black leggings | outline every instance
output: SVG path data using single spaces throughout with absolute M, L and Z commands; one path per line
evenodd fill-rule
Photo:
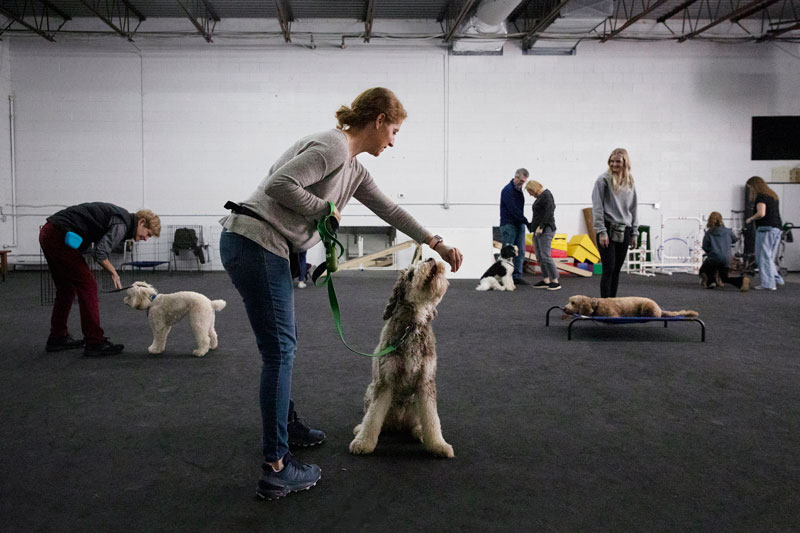
M 598 243 L 598 250 L 600 254 L 602 265 L 601 290 L 601 297 L 605 298 L 610 297 L 616 297 L 620 272 L 626 258 L 627 253 L 632 237 L 632 227 L 625 227 L 623 243 L 610 241 L 608 247 L 603 247 Z

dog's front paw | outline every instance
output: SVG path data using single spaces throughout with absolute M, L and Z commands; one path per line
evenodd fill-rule
M 368 443 L 364 440 L 359 438 L 355 438 L 349 445 L 349 449 L 350 453 L 358 455 L 369 454 L 373 452 L 375 448 L 375 444 Z
M 433 445 L 428 448 L 430 452 L 438 456 L 448 458 L 454 458 L 454 451 L 452 446 L 444 441 L 442 441 Z
M 197 357 L 203 357 L 207 352 L 207 350 L 202 350 L 196 349 L 192 351 L 192 354 Z
M 363 425 L 364 424 L 358 424 L 358 425 L 354 427 L 353 432 L 354 435 L 358 435 L 360 432 Z
M 163 349 L 159 349 L 157 346 L 153 345 L 152 345 L 148 347 L 148 352 L 151 354 L 159 354 L 163 352 Z

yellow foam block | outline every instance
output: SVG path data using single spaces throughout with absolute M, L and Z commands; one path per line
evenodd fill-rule
M 564 251 L 568 251 L 567 234 L 559 233 L 561 234 L 554 234 L 551 244 L 551 249 L 556 249 Z
M 584 262 L 589 261 L 593 263 L 600 263 L 600 257 L 599 252 L 589 236 L 585 234 L 581 234 L 579 235 L 575 235 L 570 239 L 567 250 L 568 255 L 574 258 L 580 262 Z
M 526 233 L 526 235 L 525 239 L 526 245 L 533 245 L 533 234 L 531 233 Z

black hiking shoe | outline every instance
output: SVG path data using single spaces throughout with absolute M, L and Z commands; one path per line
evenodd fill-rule
M 68 335 L 64 337 L 49 337 L 46 344 L 46 352 L 55 352 L 80 348 L 84 346 L 84 340 L 77 340 Z
M 283 458 L 284 468 L 279 472 L 275 472 L 271 465 L 267 463 L 262 464 L 263 473 L 257 487 L 256 494 L 258 498 L 269 500 L 277 499 L 286 496 L 290 493 L 309 489 L 315 485 L 321 477 L 321 468 L 313 464 L 304 464 L 292 457 L 291 453 L 287 453 Z
M 546 289 L 549 287 L 550 283 L 542 280 L 541 280 L 532 286 L 535 288 L 540 289 L 538 288 Z
M 310 428 L 304 423 L 302 419 L 298 417 L 296 411 L 290 411 L 287 427 L 288 433 L 288 443 L 292 446 L 308 447 L 320 444 L 326 439 L 326 434 L 320 430 Z
M 125 345 L 119 344 L 114 344 L 106 337 L 103 343 L 97 344 L 85 344 L 84 347 L 83 355 L 87 357 L 103 357 L 118 354 L 123 351 Z

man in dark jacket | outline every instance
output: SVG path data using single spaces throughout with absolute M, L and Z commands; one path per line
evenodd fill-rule
M 514 267 L 513 280 L 516 285 L 531 285 L 523 277 L 523 269 L 525 254 L 525 240 L 527 220 L 524 215 L 524 196 L 521 189 L 529 177 L 529 172 L 524 168 L 520 168 L 515 173 L 514 178 L 502 189 L 500 203 L 500 229 L 503 240 L 503 245 L 516 245 L 518 249 L 518 254 L 514 261 Z
M 56 287 L 56 294 L 51 319 L 51 328 L 46 347 L 47 352 L 58 351 L 83 347 L 85 356 L 102 356 L 120 353 L 125 346 L 114 344 L 105 337 L 100 323 L 97 286 L 93 274 L 81 254 L 94 244 L 93 254 L 96 261 L 111 274 L 115 288 L 122 288 L 119 276 L 109 259 L 111 250 L 127 239 L 146 241 L 150 236 L 159 236 L 161 228 L 159 217 L 149 210 L 140 210 L 135 215 L 112 203 L 91 202 L 68 207 L 49 217 L 40 232 L 39 241 Z M 69 334 L 67 324 L 72 304 L 77 294 L 84 340 L 73 339 Z

